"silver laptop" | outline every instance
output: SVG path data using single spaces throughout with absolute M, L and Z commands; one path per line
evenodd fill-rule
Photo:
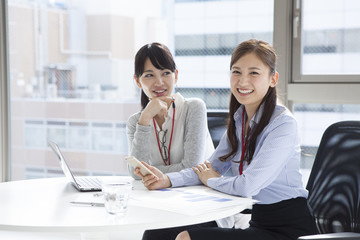
M 54 142 L 48 139 L 48 143 L 51 148 L 54 152 L 58 159 L 61 167 L 67 179 L 71 182 L 74 187 L 80 191 L 101 191 L 101 181 L 95 177 L 74 177 L 74 176 L 71 171 L 58 145 Z

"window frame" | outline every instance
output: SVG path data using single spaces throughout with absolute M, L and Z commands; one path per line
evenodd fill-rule
M 280 80 L 278 86 L 280 98 L 291 111 L 293 102 L 306 103 L 318 103 L 329 104 L 333 103 L 344 104 L 360 104 L 360 99 L 358 96 L 360 89 L 360 75 L 306 75 L 300 76 L 301 62 L 301 38 L 300 34 L 301 24 L 301 12 L 302 0 L 274 0 L 274 46 L 279 57 L 278 62 L 278 71 L 280 75 Z M 297 27 L 294 22 L 298 21 Z
M 338 83 L 342 84 L 351 83 L 355 82 L 360 83 L 360 75 L 348 74 L 320 74 L 316 75 L 310 74 L 302 75 L 301 70 L 302 60 L 301 62 L 302 54 L 302 24 L 303 20 L 302 16 L 303 16 L 302 12 L 303 0 L 294 0 L 293 7 L 293 31 L 292 35 L 293 39 L 292 58 L 292 81 L 290 82 L 297 83 L 322 83 L 320 82 L 329 83 Z
M 7 0 L 3 1 L 0 1 L 0 66 L 0 182 L 6 181 L 10 181 L 10 122 L 9 83 L 8 47 L 8 43 L 7 12 Z

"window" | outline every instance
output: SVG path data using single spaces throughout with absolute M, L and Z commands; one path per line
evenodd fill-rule
M 273 0 L 244 0 L 240 1 L 226 0 L 198 1 L 158 0 L 153 1 L 143 0 L 128 1 L 124 0 L 110 1 L 88 0 L 8 0 L 9 54 L 9 69 L 11 117 L 11 180 L 53 176 L 59 176 L 59 170 L 55 157 L 47 145 L 47 138 L 56 141 L 62 149 L 70 165 L 77 173 L 90 175 L 99 173 L 107 175 L 127 175 L 127 168 L 123 158 L 127 153 L 126 122 L 129 116 L 140 109 L 139 91 L 134 83 L 133 76 L 133 62 L 136 51 L 144 44 L 155 41 L 165 43 L 173 52 L 180 74 L 177 90 L 187 97 L 200 97 L 205 101 L 209 109 L 227 109 L 229 98 L 229 79 L 228 72 L 231 52 L 239 42 L 252 38 L 259 38 L 272 42 L 273 28 Z
M 298 122 L 301 142 L 302 155 L 301 156 L 301 166 L 305 181 L 306 182 L 313 164 L 321 138 L 326 129 L 335 122 L 351 120 L 360 120 L 360 104 L 306 104 L 296 103 L 293 108 L 294 114 Z
M 294 6 L 294 50 L 293 55 L 294 63 L 294 70 L 293 81 L 298 82 L 303 82 L 307 81 L 312 82 L 360 82 L 360 70 L 357 63 L 360 62 L 360 2 L 351 0 L 319 0 L 315 1 L 307 0 L 296 0 Z
M 299 122 L 302 142 L 302 171 L 309 171 L 324 129 L 333 122 L 340 120 L 359 120 L 360 92 L 360 71 L 356 64 L 360 59 L 360 3 L 355 0 L 295 0 L 291 1 L 273 0 L 154 0 L 115 1 L 81 0 L 7 0 L 7 13 L 9 66 L 4 65 L 4 53 L 1 52 L 1 73 L 9 72 L 11 119 L 11 180 L 52 176 L 58 176 L 60 172 L 53 154 L 47 146 L 47 137 L 59 142 L 72 168 L 82 174 L 127 174 L 126 164 L 122 160 L 127 153 L 126 122 L 129 116 L 139 110 L 139 92 L 132 79 L 134 54 L 145 43 L 156 41 L 165 43 L 173 52 L 180 74 L 177 88 L 185 97 L 196 96 L 204 99 L 209 109 L 228 109 L 229 93 L 228 73 L 231 50 L 241 41 L 254 37 L 273 43 L 279 55 L 279 69 L 282 82 L 280 93 L 290 104 Z M 4 50 L 4 31 L 2 27 L 1 32 L 1 45 Z M 2 98 L 7 97 L 5 88 L 1 88 Z M 288 18 L 291 27 L 285 27 Z M 7 78 L 1 75 L 2 82 Z M 5 19 L 1 11 L 1 20 Z
M 180 79 L 178 83 L 178 91 L 185 96 L 194 96 L 202 98 L 206 103 L 208 109 L 228 109 L 228 105 L 230 93 L 229 77 L 228 73 L 229 69 L 230 57 L 233 50 L 240 42 L 253 38 L 257 38 L 265 40 L 272 43 L 274 2 L 271 0 L 244 0 L 242 1 L 176 1 L 175 8 L 174 30 L 175 44 L 175 52 L 176 62 L 180 70 Z
M 360 69 L 357 64 L 360 60 L 360 2 L 348 0 L 320 0 L 316 1 L 306 0 L 295 0 L 293 7 L 293 20 L 294 26 L 293 33 L 292 76 L 287 87 L 288 100 L 292 103 L 294 114 L 299 123 L 299 130 L 301 134 L 302 160 L 301 164 L 305 185 L 310 171 L 322 136 L 326 128 L 335 122 L 347 120 L 360 120 L 360 99 L 358 95 L 360 88 Z

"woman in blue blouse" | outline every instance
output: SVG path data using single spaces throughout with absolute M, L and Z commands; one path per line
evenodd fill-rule
M 276 86 L 279 76 L 276 70 L 276 52 L 267 42 L 251 39 L 240 44 L 233 52 L 230 65 L 231 74 L 230 75 L 231 93 L 228 128 L 213 155 L 203 164 L 179 172 L 164 174 L 152 166 L 146 165 L 159 176 L 158 180 L 150 176 L 142 176 L 144 184 L 148 189 L 155 189 L 202 184 L 228 194 L 252 198 L 258 201 L 252 208 L 252 215 L 249 228 L 245 229 L 209 228 L 190 228 L 183 231 L 177 236 L 176 240 L 191 239 L 237 239 L 296 240 L 299 236 L 317 233 L 315 222 L 307 203 L 308 192 L 303 186 L 300 169 L 300 148 L 297 123 L 291 112 L 277 101 Z M 222 177 L 230 168 L 234 176 L 230 177 Z M 139 175 L 137 168 L 135 172 Z

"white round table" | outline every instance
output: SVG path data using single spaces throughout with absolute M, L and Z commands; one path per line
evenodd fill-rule
M 252 202 L 250 199 L 243 199 L 238 205 L 230 207 L 221 207 L 221 202 L 214 204 L 215 210 L 204 213 L 192 215 L 184 214 L 167 210 L 162 210 L 149 205 L 142 206 L 129 204 L 127 215 L 117 217 L 107 213 L 103 207 L 85 207 L 75 206 L 69 203 L 81 197 L 93 197 L 95 192 L 79 192 L 64 178 L 47 178 L 45 179 L 40 179 L 17 181 L 0 183 L 0 231 L 49 232 L 72 232 L 87 233 L 121 231 L 143 231 L 146 229 L 152 229 L 172 227 L 199 223 L 218 219 L 233 215 L 251 206 Z M 148 198 L 150 191 L 145 188 L 140 181 L 136 181 L 126 175 L 119 177 L 104 177 L 103 179 L 118 178 L 131 181 L 134 187 L 133 194 L 137 199 Z M 209 189 L 204 186 L 196 186 L 195 189 L 204 188 Z

